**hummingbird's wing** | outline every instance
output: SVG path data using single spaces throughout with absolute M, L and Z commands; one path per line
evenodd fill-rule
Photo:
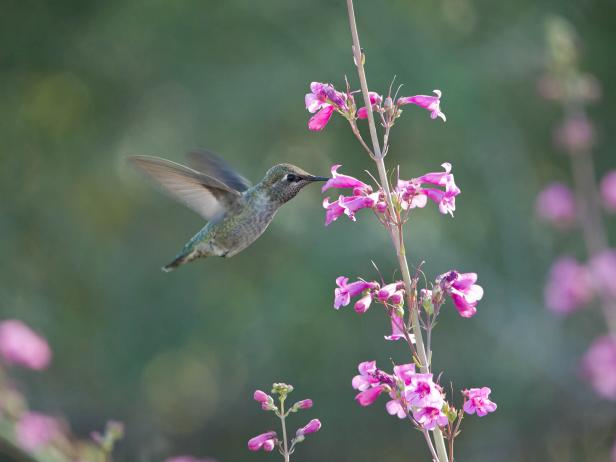
M 129 161 L 154 180 L 174 199 L 178 200 L 210 221 L 222 215 L 230 204 L 242 196 L 240 192 L 230 187 L 218 179 L 171 161 L 156 157 L 146 156 L 130 156 Z
M 204 150 L 195 150 L 188 153 L 187 157 L 192 168 L 209 176 L 216 178 L 235 190 L 242 192 L 248 189 L 252 186 L 250 182 L 238 173 L 221 158 L 215 154 Z

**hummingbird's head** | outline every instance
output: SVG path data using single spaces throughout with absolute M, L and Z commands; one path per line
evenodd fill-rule
M 269 196 L 274 200 L 284 203 L 291 199 L 305 186 L 316 181 L 327 181 L 329 178 L 316 176 L 312 175 L 296 166 L 289 164 L 278 164 L 268 170 L 262 183 Z

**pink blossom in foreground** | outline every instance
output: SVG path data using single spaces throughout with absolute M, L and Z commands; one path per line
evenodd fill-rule
M 335 110 L 346 113 L 349 109 L 347 105 L 347 96 L 340 92 L 336 91 L 332 85 L 318 82 L 312 82 L 310 86 L 311 92 L 305 95 L 305 101 L 306 109 L 311 113 L 316 113 L 309 121 L 308 128 L 313 131 L 320 131 L 326 126 Z
M 352 387 L 360 391 L 364 391 L 373 386 L 379 383 L 379 381 L 375 376 L 377 370 L 376 365 L 376 361 L 366 361 L 358 364 L 358 370 L 360 375 L 355 376 L 352 380 Z
M 567 227 L 574 223 L 576 218 L 576 211 L 574 195 L 570 189 L 565 185 L 561 183 L 552 183 L 539 193 L 537 197 L 535 209 L 538 216 L 542 219 L 558 227 L 563 228 Z
M 592 278 L 596 289 L 613 298 L 616 299 L 616 249 L 607 249 L 593 256 L 589 264 L 590 270 L 592 274 Z
M 446 415 L 438 408 L 432 407 L 423 407 L 421 408 L 417 408 L 413 410 L 413 418 L 418 422 L 420 426 L 426 430 L 432 430 L 438 426 L 442 427 L 448 424 L 448 420 Z
M 47 369 L 51 360 L 51 351 L 46 341 L 22 322 L 18 320 L 8 320 L 0 323 L 0 354 L 7 363 L 17 365 L 36 370 Z
M 260 390 L 256 390 L 253 396 L 255 400 L 261 404 L 262 409 L 267 411 L 275 409 L 274 401 L 272 397 L 264 392 Z
M 465 390 L 463 392 L 467 399 L 464 405 L 464 411 L 468 414 L 476 414 L 480 417 L 484 416 L 496 410 L 497 406 L 494 402 L 490 401 L 489 396 L 491 392 L 490 388 L 486 387 L 480 388 L 473 388 Z
M 591 301 L 593 294 L 593 290 L 592 279 L 589 270 L 574 259 L 569 257 L 560 257 L 553 265 L 550 271 L 544 292 L 546 306 L 551 311 L 561 314 L 568 314 L 582 308 Z
M 317 419 L 312 419 L 308 424 L 301 428 L 297 430 L 296 435 L 299 436 L 304 436 L 308 434 L 314 433 L 320 430 L 321 426 L 321 422 Z
M 601 181 L 601 194 L 605 208 L 612 212 L 616 212 L 616 170 L 612 170 L 605 175 Z
M 443 406 L 444 402 L 440 386 L 433 382 L 433 375 L 428 373 L 422 373 L 420 374 L 414 374 L 409 385 L 406 389 L 406 400 L 409 405 L 415 407 L 434 407 L 439 409 Z
M 365 390 L 356 395 L 355 399 L 361 406 L 365 407 L 370 405 L 374 403 L 379 396 L 384 390 L 384 385 L 378 385 L 371 388 Z
M 322 188 L 322 192 L 324 192 L 331 188 L 339 188 L 343 189 L 348 188 L 358 188 L 371 191 L 371 187 L 370 186 L 355 178 L 347 175 L 341 174 L 337 172 L 341 165 L 337 164 L 331 167 L 331 171 L 332 177 L 324 184 Z
M 54 418 L 46 415 L 35 412 L 25 412 L 16 424 L 15 433 L 18 445 L 27 451 L 33 452 L 49 444 L 53 440 L 62 435 L 61 426 L 59 422 Z
M 442 274 L 437 280 L 443 289 L 451 298 L 460 315 L 467 318 L 472 317 L 476 312 L 476 306 L 483 296 L 483 288 L 475 283 L 477 279 L 477 273 L 461 273 L 452 270 L 452 271 Z
M 416 373 L 415 363 L 410 363 L 408 364 L 398 365 L 394 366 L 394 374 L 396 378 L 400 380 L 403 385 L 410 385 L 412 380 Z
M 555 133 L 555 142 L 562 148 L 572 154 L 580 153 L 588 151 L 592 146 L 594 142 L 594 130 L 587 117 L 582 114 L 567 118 Z
M 393 399 L 386 403 L 386 411 L 391 415 L 396 415 L 398 418 L 403 419 L 407 417 L 406 411 L 404 407 L 397 399 Z
M 359 280 L 348 285 L 348 278 L 341 276 L 336 279 L 336 283 L 338 286 L 335 290 L 334 308 L 338 309 L 349 304 L 352 298 L 360 294 L 366 290 L 374 288 L 378 286 L 378 284 Z
M 446 121 L 446 115 L 440 111 L 440 99 L 442 94 L 440 90 L 434 90 L 433 93 L 437 96 L 418 95 L 407 97 L 399 98 L 397 104 L 399 106 L 407 104 L 414 104 L 426 109 L 432 113 L 430 115 L 433 120 L 439 117 L 444 121 Z
M 277 441 L 277 435 L 275 431 L 268 431 L 268 432 L 258 435 L 254 437 L 248 441 L 248 449 L 252 451 L 257 451 L 261 449 L 267 452 L 269 452 L 273 450 Z
M 381 104 L 382 100 L 382 96 L 374 92 L 369 92 L 369 95 L 370 103 L 375 110 L 375 106 L 379 106 Z M 362 119 L 366 119 L 367 117 L 367 112 L 368 112 L 366 107 L 361 107 L 357 112 L 357 118 Z
M 606 335 L 595 340 L 582 359 L 582 374 L 590 383 L 597 394 L 606 399 L 616 401 L 616 341 L 613 337 Z

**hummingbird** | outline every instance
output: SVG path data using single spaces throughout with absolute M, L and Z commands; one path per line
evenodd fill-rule
M 169 195 L 199 214 L 209 222 L 191 238 L 173 260 L 161 269 L 165 272 L 169 272 L 184 264 L 199 258 L 213 256 L 232 257 L 252 244 L 266 229 L 281 206 L 296 196 L 299 191 L 310 183 L 318 181 L 328 181 L 326 177 L 315 176 L 294 165 L 283 163 L 274 166 L 267 171 L 264 178 L 254 186 L 246 179 L 229 166 L 222 158 L 208 151 L 193 151 L 188 154 L 189 167 L 166 159 L 150 156 L 133 156 L 128 159 L 132 164 L 156 182 Z

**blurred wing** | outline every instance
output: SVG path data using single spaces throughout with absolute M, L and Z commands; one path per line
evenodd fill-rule
M 240 192 L 231 188 L 217 179 L 189 168 L 177 163 L 160 158 L 148 156 L 133 156 L 129 158 L 131 163 L 154 180 L 174 199 L 178 200 L 208 220 L 212 220 L 224 213 L 227 205 L 241 196 Z
M 221 181 L 229 187 L 241 192 L 245 191 L 252 186 L 250 182 L 238 173 L 221 158 L 213 153 L 203 150 L 196 150 L 188 153 L 187 157 L 191 166 L 196 170 Z

